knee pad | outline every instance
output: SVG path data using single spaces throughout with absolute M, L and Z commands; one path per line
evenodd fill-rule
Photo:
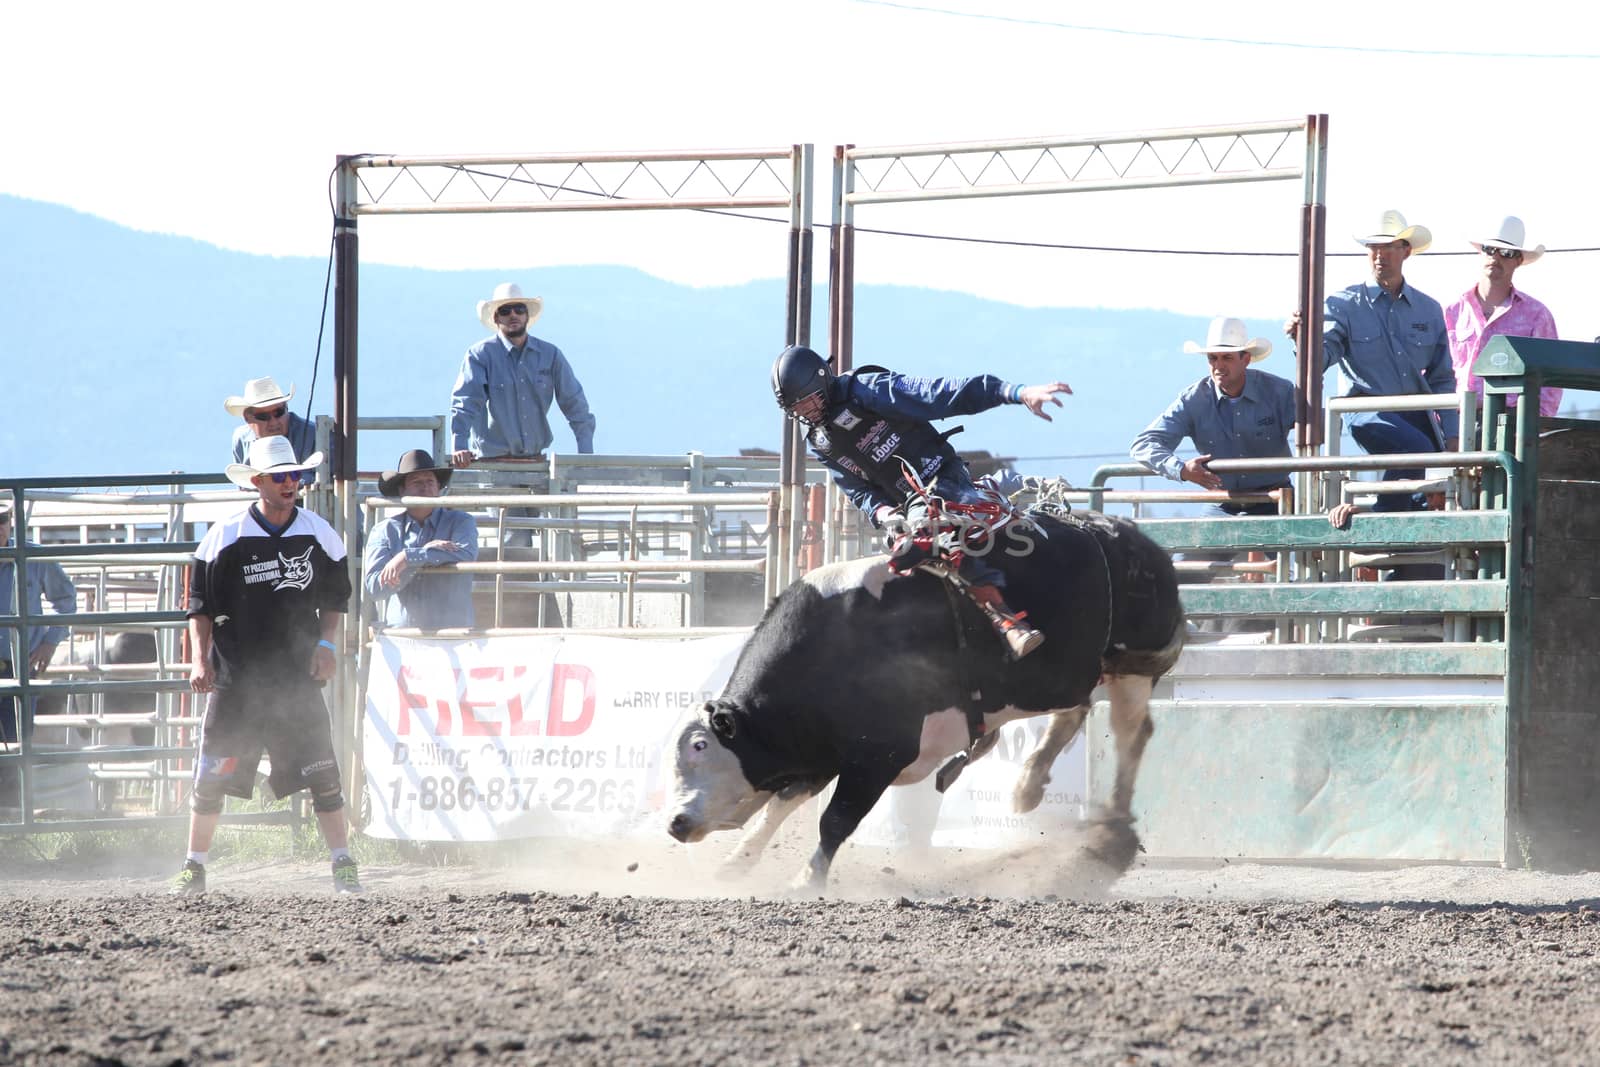
M 329 813 L 341 810 L 344 806 L 342 789 L 337 770 L 332 766 L 312 772 L 308 777 L 307 784 L 311 794 L 313 810 L 319 813 Z
M 213 774 L 208 774 L 203 771 L 196 778 L 191 797 L 191 809 L 195 814 L 206 815 L 215 815 L 223 812 L 225 777 Z

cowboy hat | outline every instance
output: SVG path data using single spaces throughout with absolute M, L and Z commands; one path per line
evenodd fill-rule
M 234 416 L 242 416 L 246 409 L 275 405 L 280 402 L 286 403 L 293 398 L 294 388 L 293 384 L 285 393 L 270 376 L 246 381 L 243 396 L 229 396 L 224 403 L 225 409 Z
M 256 489 L 253 479 L 257 476 L 281 472 L 313 470 L 320 466 L 323 457 L 321 452 L 312 453 L 303 464 L 297 460 L 293 447 L 287 437 L 282 436 L 258 437 L 250 443 L 245 463 L 229 464 L 224 473 L 235 485 L 245 489 Z
M 1481 241 L 1468 242 L 1481 252 L 1489 248 L 1502 248 L 1515 250 L 1522 253 L 1521 263 L 1525 265 L 1536 261 L 1544 254 L 1545 248 L 1542 244 L 1530 249 L 1525 246 L 1525 225 L 1519 217 L 1507 216 L 1502 220 L 1498 231 L 1495 236 Z
M 1269 341 L 1262 337 L 1248 338 L 1248 331 L 1244 322 L 1238 318 L 1218 317 L 1212 320 L 1208 329 L 1206 341 L 1203 345 L 1192 341 L 1185 342 L 1183 349 L 1185 353 L 1244 352 L 1250 354 L 1252 364 L 1265 358 L 1270 354 L 1272 347 Z
M 1398 210 L 1390 209 L 1382 213 L 1377 229 L 1371 234 L 1364 236 L 1357 235 L 1355 239 L 1362 245 L 1386 244 L 1396 241 L 1406 241 L 1414 252 L 1423 252 L 1431 243 L 1431 232 L 1425 227 L 1418 225 L 1408 225 L 1403 215 Z
M 439 487 L 442 491 L 448 484 L 452 473 L 451 467 L 436 465 L 430 453 L 419 448 L 408 451 L 401 456 L 395 469 L 384 471 L 378 479 L 379 494 L 387 498 L 396 498 L 404 496 L 404 481 L 408 474 L 430 471 L 436 474 Z
M 525 297 L 517 283 L 501 283 L 494 288 L 493 295 L 487 300 L 478 302 L 477 309 L 479 320 L 485 327 L 493 330 L 497 329 L 495 322 L 495 314 L 501 305 L 512 303 L 525 303 L 528 307 L 527 327 L 531 327 L 542 312 L 542 297 Z

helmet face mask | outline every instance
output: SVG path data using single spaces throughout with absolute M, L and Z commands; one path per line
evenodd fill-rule
M 823 418 L 826 408 L 826 386 L 831 377 L 826 361 L 814 351 L 803 346 L 791 346 L 784 350 L 773 364 L 771 385 L 778 403 L 793 417 L 814 425 Z
M 816 425 L 821 421 L 826 411 L 826 396 L 825 391 L 820 389 L 799 399 L 788 410 L 791 416 L 810 425 Z

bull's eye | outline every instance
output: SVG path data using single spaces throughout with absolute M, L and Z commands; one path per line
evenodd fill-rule
M 691 749 L 696 752 L 704 751 L 707 747 L 708 743 L 704 737 L 697 737 L 691 744 Z

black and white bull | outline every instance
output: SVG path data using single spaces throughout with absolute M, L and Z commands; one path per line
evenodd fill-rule
M 1012 802 L 1019 812 L 1037 807 L 1055 757 L 1081 728 L 1098 682 L 1107 684 L 1117 756 L 1116 777 L 1103 820 L 1108 844 L 1098 853 L 1119 874 L 1131 863 L 1138 841 L 1130 826 L 1134 779 L 1151 728 L 1147 708 L 1154 681 L 1177 662 L 1186 630 L 1170 555 L 1125 519 L 1095 515 L 1062 519 L 1036 515 L 1034 529 L 1013 527 L 991 556 L 1008 573 L 1007 600 L 1048 635 L 1041 649 L 1012 663 L 981 610 L 931 574 L 895 577 L 881 556 L 820 568 L 786 590 L 768 610 L 742 651 L 722 696 L 692 711 L 675 734 L 673 761 L 676 791 L 667 829 L 679 841 L 696 842 L 715 831 L 740 827 L 765 807 L 729 863 L 752 861 L 783 819 L 836 778 L 838 783 L 821 817 L 819 845 L 796 885 L 822 888 L 835 853 L 891 785 L 917 783 L 972 742 L 976 720 L 988 740 L 1005 721 L 1049 712 L 1054 718 L 1025 762 Z

